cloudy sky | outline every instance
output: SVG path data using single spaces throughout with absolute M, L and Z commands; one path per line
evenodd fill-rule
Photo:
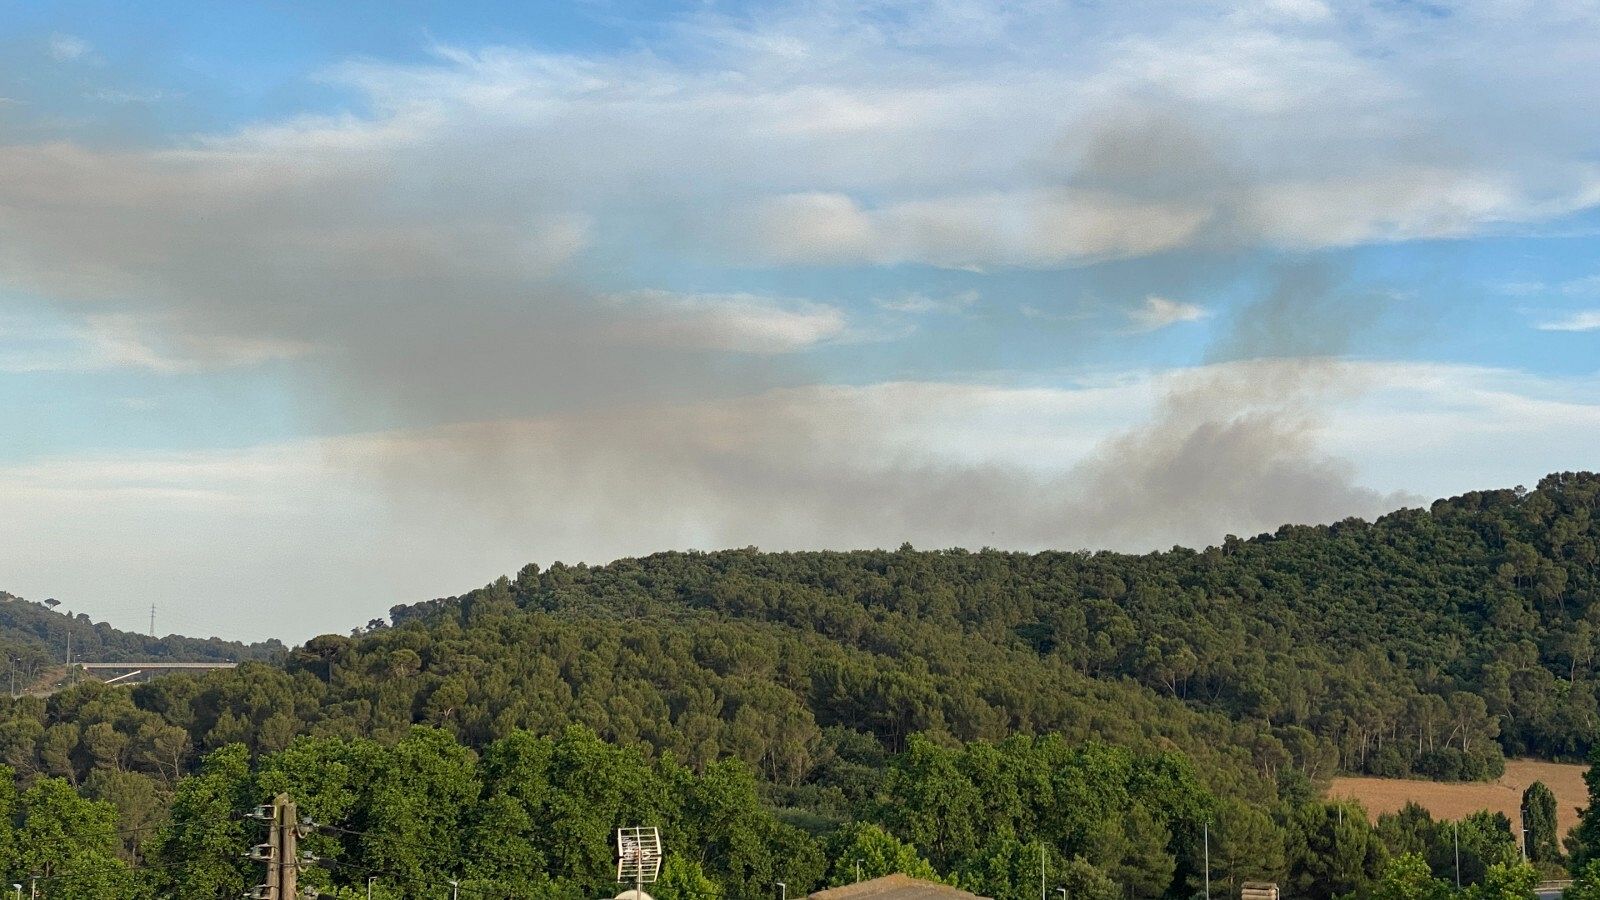
M 1592 1 L 1164 3 L 502 3 L 51 3 L 0 2 L 0 588 L 142 629 L 153 602 L 159 631 L 296 639 L 362 624 L 394 604 L 461 592 L 530 561 L 597 562 L 669 548 L 969 547 L 1154 549 L 1385 510 L 1600 464 L 1600 8 Z

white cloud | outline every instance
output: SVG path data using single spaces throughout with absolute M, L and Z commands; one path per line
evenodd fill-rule
M 947 315 L 961 313 L 970 309 L 979 302 L 981 296 L 977 291 L 969 290 L 945 296 L 932 296 L 922 293 L 910 293 L 890 298 L 877 298 L 873 304 L 888 312 L 912 315 L 943 314 Z
M 151 104 L 171 98 L 167 92 L 159 90 L 150 90 L 138 91 L 111 89 L 98 89 L 85 94 L 85 98 L 115 105 L 138 104 Z
M 63 33 L 55 33 L 49 39 L 47 45 L 47 51 L 50 57 L 59 62 L 68 62 L 81 60 L 89 56 L 93 50 L 88 42 L 79 37 Z
M 1501 292 L 1515 296 L 1557 295 L 1567 297 L 1584 298 L 1600 296 L 1600 275 L 1592 275 L 1553 283 L 1535 281 L 1511 282 L 1500 285 Z
M 84 372 L 130 369 L 166 374 L 183 374 L 260 365 L 270 361 L 303 357 L 318 350 L 312 343 L 223 335 L 186 332 L 165 323 L 125 314 L 90 314 L 75 322 L 56 320 L 40 321 L 18 318 L 0 323 L 0 372 Z
M 1152 254 L 1188 245 L 1209 216 L 1209 210 L 1181 203 L 1143 202 L 1104 192 L 1061 189 L 949 196 L 901 202 L 868 209 L 843 194 L 796 194 L 765 200 L 750 217 L 749 248 L 760 259 L 787 264 L 922 263 L 941 267 L 975 269 L 998 266 L 1051 267 Z
M 721 351 L 766 354 L 795 352 L 842 337 L 847 329 L 847 319 L 838 307 L 807 301 L 782 300 L 749 294 L 685 294 L 656 290 L 641 290 L 610 295 L 603 300 L 624 314 L 611 328 L 621 338 L 653 344 Z
M 1538 323 L 1538 329 L 1544 331 L 1583 332 L 1600 330 L 1600 309 L 1574 311 L 1562 318 Z
M 1128 317 L 1138 331 L 1155 331 L 1175 324 L 1198 321 L 1209 316 L 1210 312 L 1199 305 L 1177 301 L 1154 295 L 1150 295 L 1145 298 L 1144 305 L 1128 311 Z
M 1559 16 L 1511 16 L 1502 5 L 1473 6 L 1430 18 L 1406 6 L 1329 8 L 1315 0 L 1269 0 L 1251 5 L 1108 6 L 937 4 L 883 18 L 853 6 L 776 6 L 751 19 L 696 12 L 669 29 L 671 45 L 611 54 L 560 55 L 508 48 L 441 48 L 427 64 L 348 63 L 325 75 L 369 96 L 371 114 L 267 120 L 161 152 L 98 153 L 59 144 L 8 148 L 0 164 L 33 180 L 3 192 L 12 258 L 36 255 L 57 229 L 77 230 L 95 195 L 111 200 L 111 221 L 86 225 L 100 235 L 119 230 L 117 198 L 133 199 L 164 214 L 143 219 L 132 260 L 147 267 L 195 265 L 161 246 L 183 238 L 190 197 L 207 208 L 206 244 L 247 234 L 320 266 L 427 277 L 454 264 L 547 274 L 601 241 L 619 253 L 640 242 L 719 263 L 1056 267 L 1215 244 L 1305 248 L 1458 236 L 1546 221 L 1600 203 L 1600 109 L 1591 80 L 1571 73 L 1600 69 L 1600 46 Z M 117 243 L 88 243 L 73 255 L 86 272 L 129 267 Z M 65 206 L 17 205 L 16 200 L 62 192 Z M 1128 130 L 1130 110 L 1160 127 Z

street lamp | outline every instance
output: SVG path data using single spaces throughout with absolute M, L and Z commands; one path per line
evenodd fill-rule
M 367 900 L 372 900 L 373 894 L 373 888 L 378 876 L 370 876 L 367 880 L 367 885 L 366 896 Z
M 452 888 L 452 900 L 459 900 L 459 881 L 453 879 L 448 881 Z
M 786 900 L 786 883 L 782 882 L 774 882 L 779 891 L 779 900 Z

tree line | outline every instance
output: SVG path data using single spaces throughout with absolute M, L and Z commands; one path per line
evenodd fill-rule
M 0 872 L 55 900 L 238 897 L 259 881 L 262 869 L 244 856 L 265 834 L 245 813 L 276 794 L 288 793 L 307 819 L 299 847 L 313 857 L 300 881 L 331 897 L 374 896 L 390 900 L 438 895 L 452 881 L 470 898 L 591 898 L 616 892 L 613 833 L 619 825 L 660 827 L 668 857 L 653 895 L 665 900 L 769 897 L 780 880 L 793 894 L 899 871 L 1004 900 L 1036 898 L 1041 878 L 1087 900 L 1198 897 L 1208 875 L 1214 897 L 1236 897 L 1243 881 L 1274 881 L 1296 898 L 1448 898 L 1462 892 L 1462 900 L 1530 900 L 1534 882 L 1567 862 L 1554 845 L 1553 810 L 1530 788 L 1527 847 L 1519 847 L 1506 817 L 1489 811 L 1442 823 L 1415 805 L 1371 823 L 1359 804 L 1321 798 L 1307 782 L 1289 780 L 1271 797 L 1229 796 L 1208 788 L 1188 757 L 1174 750 L 1138 752 L 1097 741 L 1073 744 L 1053 735 L 956 744 L 914 734 L 901 752 L 881 760 L 870 788 L 847 790 L 851 815 L 840 823 L 768 804 L 756 773 L 732 758 L 695 771 L 674 758 L 608 742 L 579 725 L 548 738 L 517 730 L 474 751 L 444 729 L 415 726 L 393 744 L 363 738 L 300 737 L 278 752 L 253 755 L 239 743 L 207 752 L 195 772 L 178 779 L 160 816 L 142 825 L 125 822 L 114 802 L 84 795 L 60 778 L 38 778 L 21 790 L 0 779 Z M 1591 776 L 1591 810 L 1568 844 L 1582 890 L 1600 891 L 1599 780 Z

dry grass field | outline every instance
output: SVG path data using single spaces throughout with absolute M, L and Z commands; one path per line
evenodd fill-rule
M 1480 809 L 1497 810 L 1507 815 L 1515 825 L 1519 820 L 1520 799 L 1525 788 L 1535 781 L 1542 781 L 1554 792 L 1558 806 L 1558 823 L 1562 836 L 1577 823 L 1577 810 L 1587 803 L 1586 788 L 1582 779 L 1587 766 L 1527 760 L 1509 760 L 1503 777 L 1492 783 L 1445 784 L 1426 781 L 1361 777 L 1334 778 L 1328 796 L 1351 798 L 1360 801 L 1374 820 L 1379 813 L 1398 811 L 1407 801 L 1415 801 L 1429 810 L 1435 818 L 1456 819 Z

